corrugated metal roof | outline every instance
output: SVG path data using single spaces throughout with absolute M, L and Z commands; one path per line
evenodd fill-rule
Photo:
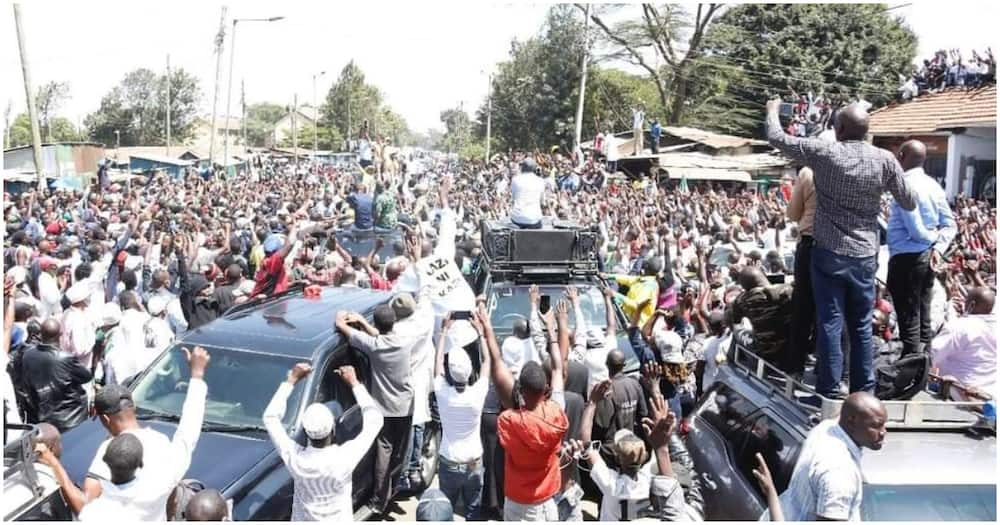
M 748 172 L 737 170 L 715 169 L 689 168 L 669 168 L 667 171 L 670 179 L 680 179 L 685 178 L 691 180 L 708 180 L 723 181 L 752 182 L 752 177 Z
M 697 152 L 677 152 L 658 155 L 656 158 L 658 166 L 665 169 L 676 168 L 693 168 L 721 170 L 753 171 L 772 168 L 782 168 L 789 165 L 789 160 L 779 155 L 771 153 L 765 153 L 725 156 L 718 156 Z
M 978 126 L 995 126 L 997 107 L 996 103 L 997 93 L 996 86 L 992 85 L 976 89 L 954 88 L 936 93 L 925 94 L 908 101 L 895 104 L 876 110 L 870 114 L 869 132 L 874 135 L 908 135 L 933 132 L 957 127 Z
M 760 140 L 711 132 L 695 128 L 685 127 L 662 127 L 664 133 L 675 137 L 699 143 L 716 149 L 731 148 L 737 148 L 749 145 L 766 146 L 767 142 Z

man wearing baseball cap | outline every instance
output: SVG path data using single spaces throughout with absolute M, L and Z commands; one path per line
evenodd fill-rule
M 480 433 L 482 414 L 488 391 L 491 368 L 490 352 L 483 352 L 479 379 L 473 383 L 469 383 L 473 370 L 472 363 L 464 348 L 454 348 L 449 352 L 447 369 L 451 384 L 445 379 L 444 348 L 451 320 L 444 323 L 437 348 L 435 363 L 434 392 L 438 405 L 442 431 L 442 438 L 440 452 L 439 482 L 442 490 L 452 506 L 458 507 L 459 501 L 464 501 L 465 517 L 466 521 L 478 520 L 484 479 L 483 448 Z M 489 318 L 477 312 L 473 323 L 478 331 L 493 330 L 489 326 Z
M 204 375 L 211 356 L 203 348 L 197 347 L 192 351 L 185 350 L 191 374 L 187 394 L 173 438 L 169 439 L 157 431 L 139 426 L 131 393 L 120 385 L 109 385 L 95 396 L 94 413 L 112 436 L 99 446 L 81 491 L 69 478 L 61 464 L 53 458 L 42 458 L 56 473 L 64 499 L 81 521 L 122 521 L 133 522 L 166 521 L 166 507 L 169 496 L 188 469 L 202 427 L 207 390 Z
M 255 277 L 256 284 L 251 294 L 251 298 L 261 295 L 271 295 L 283 292 L 288 288 L 288 278 L 285 266 L 285 259 L 289 254 L 296 243 L 298 228 L 293 223 L 286 238 L 282 239 L 279 235 L 272 234 L 264 239 L 263 248 L 265 256 L 258 267 Z
M 264 413 L 263 421 L 269 435 L 294 482 L 294 488 L 291 521 L 318 521 L 345 522 L 353 520 L 352 493 L 352 478 L 354 469 L 368 450 L 383 426 L 383 417 L 374 400 L 357 378 L 354 367 L 342 366 L 335 371 L 350 388 L 357 404 L 362 410 L 362 429 L 357 437 L 342 444 L 335 444 L 336 422 L 329 408 L 322 403 L 314 403 L 307 407 L 302 417 L 302 427 L 308 439 L 307 446 L 300 446 L 288 435 L 282 422 L 289 397 L 298 381 L 307 376 L 313 369 L 308 363 L 298 363 L 289 371 L 287 380 L 281 383 Z

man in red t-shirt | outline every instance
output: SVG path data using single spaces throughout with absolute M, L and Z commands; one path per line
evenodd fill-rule
M 504 482 L 504 521 L 558 521 L 558 510 L 553 498 L 561 489 L 560 455 L 563 438 L 570 424 L 564 411 L 565 403 L 562 351 L 551 322 L 548 327 L 552 368 L 550 385 L 542 365 L 534 361 L 527 362 L 520 372 L 517 389 L 523 401 L 518 407 L 502 411 L 497 422 L 497 436 L 505 451 Z M 487 337 L 487 346 L 496 365 L 493 370 L 493 378 L 505 407 L 513 405 L 512 380 L 509 370 L 503 363 L 494 337 Z
M 285 264 L 285 260 L 294 245 L 297 234 L 297 226 L 293 225 L 283 243 L 280 235 L 272 234 L 266 238 L 263 245 L 265 256 L 260 265 L 255 277 L 256 284 L 250 297 L 261 295 L 269 296 L 283 292 L 288 289 L 288 278 Z

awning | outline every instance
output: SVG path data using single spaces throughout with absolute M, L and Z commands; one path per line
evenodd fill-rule
M 748 172 L 737 170 L 707 169 L 699 168 L 660 168 L 668 174 L 670 179 L 681 180 L 679 179 L 743 182 L 752 182 L 752 177 Z

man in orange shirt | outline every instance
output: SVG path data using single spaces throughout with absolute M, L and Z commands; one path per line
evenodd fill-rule
M 486 340 L 495 363 L 493 377 L 504 405 L 513 408 L 503 411 L 498 418 L 497 429 L 499 441 L 505 450 L 504 492 L 506 497 L 504 507 L 504 521 L 558 521 L 558 509 L 553 499 L 560 489 L 562 483 L 559 458 L 563 438 L 569 425 L 565 412 L 564 381 L 562 352 L 555 332 L 555 323 L 550 320 L 547 324 L 552 369 L 550 385 L 542 365 L 531 360 L 522 368 L 516 389 L 520 399 L 515 401 L 512 394 L 514 389 L 512 377 L 500 357 L 496 341 Z

